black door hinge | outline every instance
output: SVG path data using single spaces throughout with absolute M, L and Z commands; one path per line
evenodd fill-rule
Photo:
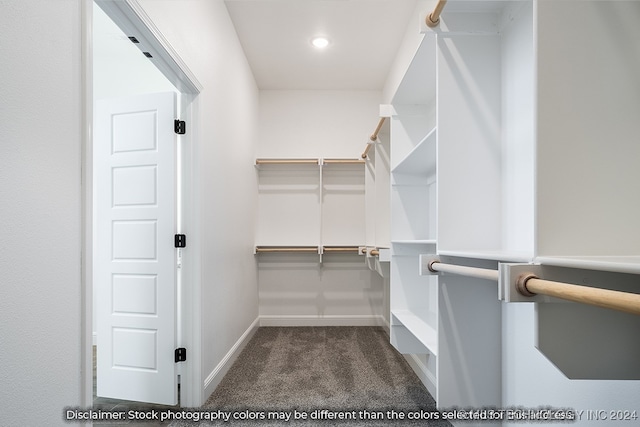
M 186 246 L 186 235 L 182 234 L 176 234 L 174 237 L 174 247 L 177 248 L 185 248 Z
M 186 123 L 187 122 L 176 119 L 174 121 L 174 130 L 176 134 L 185 134 L 186 132 Z
M 186 361 L 186 348 L 177 348 L 175 351 L 175 363 Z

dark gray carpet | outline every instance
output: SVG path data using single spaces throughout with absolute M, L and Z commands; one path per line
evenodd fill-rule
M 226 422 L 173 423 L 177 425 L 306 425 L 380 426 L 395 425 L 450 426 L 447 421 L 407 421 L 407 417 L 420 414 L 422 419 L 435 409 L 435 402 L 401 355 L 390 345 L 388 336 L 382 328 L 373 327 L 260 327 L 215 391 L 200 410 L 227 414 L 232 417 Z M 253 421 L 232 419 L 248 417 L 257 418 Z

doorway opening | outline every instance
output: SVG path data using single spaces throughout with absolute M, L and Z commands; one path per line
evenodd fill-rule
M 88 22 L 85 37 L 91 63 L 85 63 L 87 80 L 88 127 L 95 132 L 90 136 L 85 158 L 86 181 L 85 218 L 86 224 L 85 261 L 85 320 L 86 324 L 84 361 L 85 369 L 85 401 L 107 408 L 112 403 L 121 404 L 117 393 L 105 400 L 98 395 L 96 386 L 100 379 L 96 365 L 101 341 L 98 332 L 99 316 L 106 299 L 111 311 L 117 311 L 113 306 L 114 290 L 105 298 L 105 293 L 96 292 L 98 268 L 96 263 L 104 235 L 99 242 L 97 235 L 104 225 L 98 218 L 103 206 L 99 202 L 104 196 L 113 200 L 114 194 L 107 194 L 98 187 L 99 169 L 95 162 L 100 138 L 96 134 L 98 105 L 104 101 L 119 99 L 131 99 L 152 94 L 172 94 L 176 102 L 175 118 L 171 117 L 171 138 L 175 140 L 172 177 L 175 197 L 172 201 L 171 233 L 183 234 L 187 222 L 190 230 L 197 230 L 197 222 L 193 210 L 189 209 L 195 193 L 193 160 L 196 147 L 193 134 L 197 95 L 201 88 L 196 79 L 172 50 L 149 18 L 136 2 L 128 0 L 85 0 L 85 18 Z M 199 298 L 199 284 L 195 275 L 198 259 L 196 248 L 174 249 L 172 258 L 168 262 L 175 273 L 172 278 L 174 289 L 173 313 L 174 329 L 171 333 L 176 348 L 187 348 L 189 357 L 186 361 L 175 363 L 175 383 L 162 386 L 175 388 L 175 403 L 184 406 L 198 406 L 201 402 L 199 359 L 199 306 L 193 303 Z M 138 344 L 146 339 L 152 348 L 158 339 L 150 329 L 119 327 L 108 334 L 109 341 L 118 340 L 130 348 L 129 341 Z M 126 289 L 125 283 L 136 283 L 135 295 L 148 289 L 154 300 L 147 317 L 154 317 L 159 285 L 151 275 L 120 275 L 118 279 L 153 279 L 149 280 L 120 280 L 118 290 Z M 119 359 L 108 362 L 130 370 L 157 370 L 157 356 L 149 357 L 134 349 Z M 128 167 L 119 169 L 122 173 L 110 180 L 131 194 L 130 188 L 147 181 L 157 186 L 157 170 L 152 173 L 131 173 L 135 169 Z M 173 118 L 187 121 L 187 132 L 183 135 L 174 135 Z M 123 399 L 139 407 L 142 403 L 152 401 L 145 398 L 137 399 L 124 395 Z M 127 301 L 131 301 L 130 293 L 122 295 L 119 310 L 127 310 Z M 132 251 L 132 242 L 125 239 L 120 254 Z M 114 238 L 110 238 L 109 257 L 116 258 Z M 122 230 L 131 230 L 132 221 L 121 222 Z M 146 165 L 138 171 L 153 171 L 152 167 Z M 140 179 L 135 185 L 131 185 L 131 179 Z M 157 192 L 166 192 L 166 186 Z M 175 236 L 161 236 L 168 239 Z

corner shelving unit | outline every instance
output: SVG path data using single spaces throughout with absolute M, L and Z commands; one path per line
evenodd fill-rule
M 438 286 L 437 277 L 420 276 L 418 268 L 420 254 L 427 252 L 435 252 L 436 246 L 436 137 L 437 133 L 436 129 L 426 129 L 415 126 L 416 116 L 412 115 L 408 116 L 409 126 L 405 126 L 407 118 L 398 114 L 392 122 L 392 132 L 400 128 L 391 144 L 397 142 L 398 134 L 418 142 L 403 145 L 411 148 L 391 170 L 391 263 L 390 302 L 390 342 L 403 354 L 423 354 L 426 385 L 435 396 L 437 390 L 436 365 L 438 354 Z M 392 145 L 392 160 L 403 154 Z M 430 122 L 426 113 L 420 120 L 425 123 Z
M 558 368 L 570 378 L 633 379 L 640 377 L 637 361 L 639 320 L 581 305 L 537 299 L 535 314 L 513 305 L 506 309 L 499 299 L 514 305 L 523 301 L 504 299 L 505 276 L 493 280 L 442 273 L 418 276 L 419 254 L 436 254 L 449 264 L 495 270 L 505 261 L 515 268 L 529 269 L 534 265 L 550 279 L 638 293 L 636 276 L 640 273 L 640 238 L 634 226 L 640 213 L 638 194 L 640 147 L 637 143 L 640 96 L 629 89 L 637 84 L 636 74 L 620 70 L 640 69 L 637 57 L 629 64 L 613 47 L 640 33 L 631 19 L 620 21 L 617 27 L 598 22 L 598 10 L 618 16 L 636 16 L 640 6 L 631 2 L 613 2 L 605 7 L 599 2 L 541 2 L 531 0 L 492 2 L 462 1 L 448 2 L 438 28 L 427 29 L 392 101 L 391 140 L 391 342 L 406 356 L 441 408 L 497 407 L 515 400 L 503 394 L 504 383 L 513 389 L 524 386 L 512 377 L 513 347 L 526 356 L 543 354 L 550 360 L 548 373 Z M 518 329 L 509 321 L 528 318 L 535 326 L 535 343 L 528 347 L 503 331 Z M 580 47 L 569 61 L 561 61 L 575 46 Z M 599 60 L 592 65 L 593 52 L 599 52 Z M 610 343 L 594 349 L 593 343 Z M 614 360 L 624 352 L 624 361 Z

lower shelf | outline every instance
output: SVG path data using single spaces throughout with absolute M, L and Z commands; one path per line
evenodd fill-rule
M 427 352 L 435 356 L 438 354 L 438 337 L 437 330 L 420 318 L 408 310 L 391 310 L 392 320 L 392 327 L 397 326 L 405 328 L 413 338 L 425 348 Z M 414 343 L 412 343 L 410 337 L 402 336 L 397 336 L 396 346 L 403 347 L 397 349 L 403 353 L 416 353 Z
M 287 252 L 296 252 L 313 253 L 318 254 L 320 249 L 316 246 L 256 246 L 255 253 L 280 252 L 278 253 Z
M 360 254 L 360 246 L 354 246 L 255 246 L 255 253 L 305 253 L 322 254 L 335 253 Z

